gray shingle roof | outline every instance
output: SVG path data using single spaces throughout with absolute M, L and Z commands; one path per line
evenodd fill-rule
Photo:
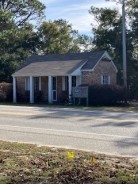
M 83 65 L 82 69 L 92 69 L 102 56 L 103 55 L 105 51 L 96 51 L 98 52 L 94 52 L 74 53 L 63 54 L 43 55 L 34 55 L 27 59 L 25 63 L 21 66 L 19 70 L 18 70 L 12 75 L 15 76 L 28 76 L 32 75 L 35 76 L 44 76 L 53 75 L 57 76 L 68 75 L 70 74 L 74 71 L 79 67 Z
M 99 60 L 100 60 L 104 53 L 102 50 L 101 52 L 97 52 L 92 54 L 92 55 L 89 56 L 88 60 L 84 66 L 83 65 L 82 70 L 84 70 L 93 69 L 93 68 Z
M 15 76 L 31 76 L 29 75 L 38 76 L 50 76 L 48 75 L 55 76 L 60 76 L 69 75 L 71 73 L 85 62 L 84 60 L 67 60 L 65 61 L 49 61 L 33 62 L 19 70 L 12 75 Z

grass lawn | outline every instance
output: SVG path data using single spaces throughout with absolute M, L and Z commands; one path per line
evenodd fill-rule
M 54 148 L 42 147 L 28 144 L 12 143 L 0 141 L 0 184 L 62 184 L 138 184 L 138 160 L 135 158 L 114 157 L 100 154 L 96 154 L 85 152 L 73 150 L 60 149 Z

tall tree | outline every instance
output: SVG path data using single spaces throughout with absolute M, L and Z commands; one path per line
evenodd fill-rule
M 97 23 L 97 25 L 93 26 L 92 30 L 94 35 L 94 39 L 93 42 L 95 45 L 95 46 L 97 49 L 106 50 L 110 53 L 115 61 L 117 66 L 119 69 L 119 79 L 120 79 L 122 67 L 121 63 L 120 65 L 122 58 L 122 50 L 121 37 L 122 39 L 121 32 L 121 18 L 118 11 L 116 9 L 112 10 L 108 8 L 97 8 L 92 6 L 89 12 L 93 16 Z M 121 82 L 120 80 L 119 82 Z
M 79 47 L 75 44 L 75 40 L 77 36 L 77 31 L 73 30 L 71 25 L 66 21 L 62 19 L 58 20 L 56 20 L 52 22 L 52 21 L 47 22 L 43 22 L 39 29 L 39 34 L 41 45 L 40 49 L 39 47 L 41 53 L 47 54 L 60 53 L 74 52 L 79 51 Z
M 44 4 L 43 4 L 38 0 L 6 0 L 0 0 L 0 9 L 6 12 L 10 12 L 14 21 L 17 26 L 22 26 L 26 23 L 27 23 L 32 20 L 35 20 L 40 18 L 44 15 L 44 11 L 43 11 L 45 8 Z
M 0 33 L 0 81 L 10 81 L 11 79 L 11 75 L 16 69 L 23 61 L 23 60 L 34 52 L 35 52 L 35 47 L 37 43 L 38 39 L 38 38 L 37 34 L 33 31 L 31 26 L 29 24 L 28 26 L 17 29 L 14 25 L 10 30 L 6 30 Z
M 112 55 L 119 69 L 119 82 L 121 83 L 120 78 L 121 80 L 122 66 L 122 18 L 118 10 L 114 9 L 113 10 L 106 8 L 99 8 L 91 7 L 90 12 L 90 13 L 94 18 L 97 22 L 97 26 L 92 28 L 94 35 L 94 44 L 95 44 L 97 48 L 104 49 L 108 50 Z M 126 0 L 127 4 L 127 7 L 126 11 L 128 18 L 127 20 L 129 20 L 127 23 L 126 35 L 127 43 L 126 41 L 127 51 L 127 55 L 128 75 L 128 87 L 134 92 L 135 90 L 135 96 L 138 96 L 136 93 L 136 90 L 138 94 L 138 85 L 136 88 L 136 83 L 138 83 L 138 70 L 137 65 L 138 67 L 138 63 L 137 56 L 138 58 L 137 45 L 138 32 L 137 29 L 137 10 L 137 1 L 131 0 Z
M 35 51 L 36 46 L 38 39 L 37 33 L 34 32 L 33 27 L 29 22 L 37 17 L 39 18 L 43 16 L 44 5 L 37 0 L 31 0 L 33 1 L 25 0 L 13 0 L 15 1 L 7 0 L 1 0 L 0 3 L 0 30 L 1 28 L 0 37 L 0 82 L 3 81 L 10 81 L 11 79 L 11 75 L 22 61 L 29 55 Z

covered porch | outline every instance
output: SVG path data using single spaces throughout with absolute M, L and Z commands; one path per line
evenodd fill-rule
M 27 95 L 27 101 L 32 104 L 35 103 L 41 103 L 41 102 L 50 104 L 63 103 L 66 101 L 69 101 L 72 97 L 72 88 L 80 85 L 81 83 L 81 76 L 79 75 L 71 75 L 59 76 L 55 76 L 49 75 L 51 76 L 21 76 L 20 78 L 16 76 L 13 76 L 13 102 L 16 103 L 18 102 L 18 92 L 22 93 L 22 95 Z

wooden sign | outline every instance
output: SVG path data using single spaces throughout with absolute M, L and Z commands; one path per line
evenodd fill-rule
M 73 87 L 72 96 L 74 100 L 74 104 L 75 102 L 75 98 L 81 98 L 79 99 L 83 98 L 86 98 L 87 102 L 86 102 L 88 106 L 88 86 L 83 87 L 85 86 L 80 86 L 78 87 Z

